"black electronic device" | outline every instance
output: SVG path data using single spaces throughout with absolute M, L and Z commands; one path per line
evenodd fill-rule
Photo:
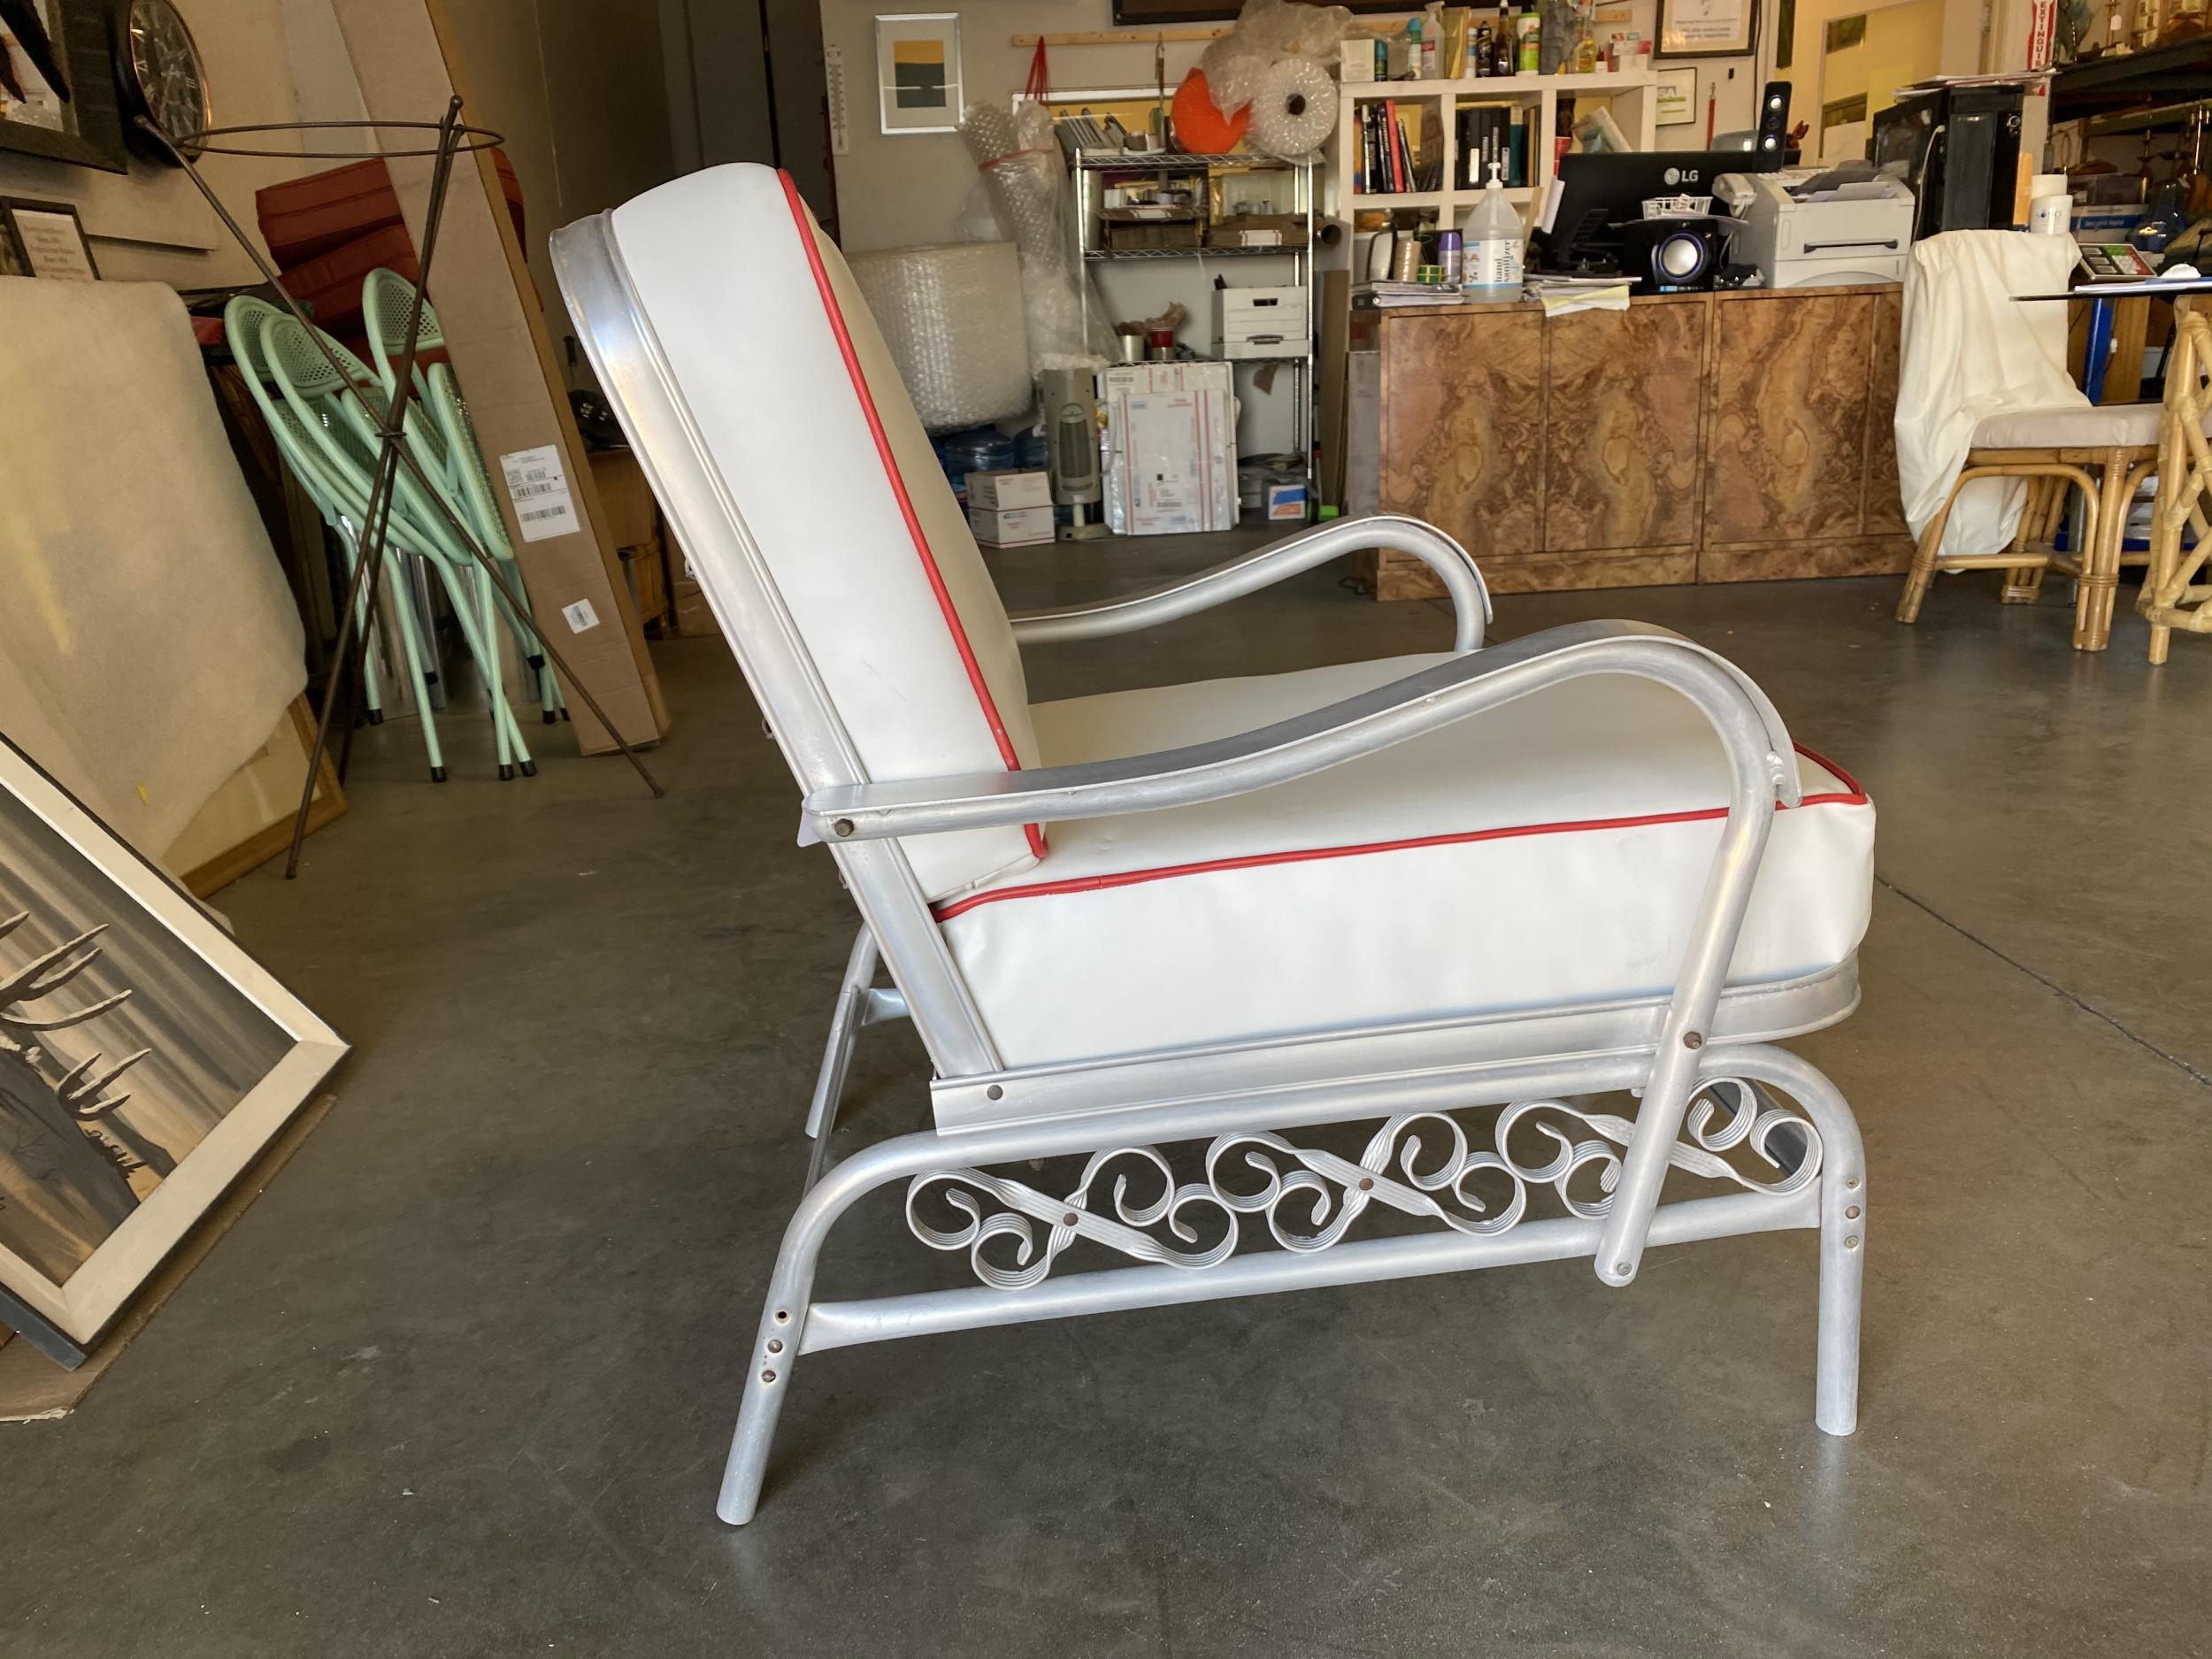
M 1895 104 L 1876 114 L 1869 156 L 1880 170 L 1899 175 L 1916 197 L 1915 237 L 1957 230 L 2013 227 L 2017 220 L 2024 85 L 2017 83 L 1910 88 L 1899 92 Z
M 1755 146 L 1760 163 L 1750 171 L 1774 171 L 1783 165 L 1788 144 L 1788 124 L 1791 97 L 1791 83 L 1777 81 L 1768 82 L 1763 93 Z
M 1617 268 L 1647 280 L 1649 268 L 1637 269 L 1623 257 L 1622 227 L 1643 219 L 1646 199 L 1679 196 L 1711 196 L 1716 180 L 1724 173 L 1777 170 L 1780 155 L 1770 157 L 1739 150 L 1571 154 L 1560 159 L 1558 175 L 1559 196 L 1548 231 L 1540 231 L 1532 241 L 1540 269 L 1577 274 L 1607 273 Z
M 1716 288 L 1728 263 L 1729 243 L 1741 222 L 1723 215 L 1686 218 L 1640 219 L 1620 227 L 1619 269 L 1643 292 L 1696 291 Z

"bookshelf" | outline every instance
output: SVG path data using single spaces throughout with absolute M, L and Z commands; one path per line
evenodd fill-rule
M 1633 149 L 1655 150 L 1656 77 L 1651 70 L 1574 74 L 1526 74 L 1455 80 L 1353 82 L 1343 84 L 1327 181 L 1330 216 L 1366 230 L 1355 215 L 1413 210 L 1441 227 L 1455 225 L 1482 194 L 1486 171 L 1468 184 L 1460 180 L 1459 114 L 1479 106 L 1503 107 L 1513 119 L 1530 122 L 1527 184 L 1507 190 L 1526 219 L 1555 175 L 1552 134 L 1561 98 L 1572 100 L 1579 114 L 1586 102 L 1605 104 Z M 1441 162 L 1436 188 L 1379 193 L 1358 188 L 1363 105 L 1394 103 L 1416 163 Z

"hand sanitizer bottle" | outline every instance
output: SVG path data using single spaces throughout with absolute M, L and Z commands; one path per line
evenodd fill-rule
M 1523 280 L 1522 222 L 1517 210 L 1507 200 L 1500 163 L 1491 163 L 1490 180 L 1479 203 L 1469 213 L 1463 226 L 1463 283 L 1471 287 L 1517 287 Z

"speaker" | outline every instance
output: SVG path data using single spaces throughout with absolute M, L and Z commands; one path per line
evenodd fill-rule
M 1660 292 L 1707 289 L 1714 287 L 1716 274 L 1726 260 L 1729 234 L 1736 221 L 1709 219 L 1645 219 L 1622 226 L 1621 268 L 1641 290 Z
M 1791 88 L 1790 82 L 1777 81 L 1767 83 L 1762 97 L 1755 148 L 1758 160 L 1753 171 L 1778 171 L 1783 165 L 1787 146 Z

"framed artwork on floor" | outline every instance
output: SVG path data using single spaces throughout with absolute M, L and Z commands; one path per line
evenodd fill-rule
M 880 130 L 889 135 L 956 132 L 963 106 L 958 13 L 879 15 L 875 20 Z
M 119 840 L 19 749 L 0 739 L 0 1310 L 37 1341 L 41 1332 L 18 1317 L 24 1310 L 80 1348 L 88 1345 L 313 1092 L 347 1050 L 335 1033 L 240 949 L 180 887 Z

